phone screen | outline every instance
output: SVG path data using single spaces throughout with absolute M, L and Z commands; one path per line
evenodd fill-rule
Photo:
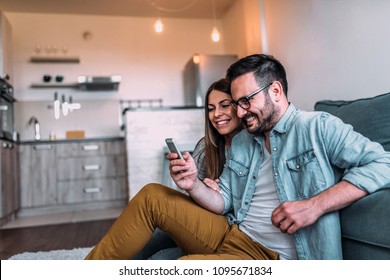
M 171 153 L 176 153 L 180 159 L 183 159 L 183 157 L 180 151 L 177 147 L 173 139 L 174 138 L 169 138 L 165 139 L 165 141 Z

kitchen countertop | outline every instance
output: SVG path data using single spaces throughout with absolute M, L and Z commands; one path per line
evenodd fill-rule
M 127 112 L 136 111 L 155 111 L 174 110 L 178 110 L 197 109 L 202 109 L 205 107 L 203 106 L 158 106 L 154 107 L 128 107 L 123 109 L 122 113 L 123 115 Z

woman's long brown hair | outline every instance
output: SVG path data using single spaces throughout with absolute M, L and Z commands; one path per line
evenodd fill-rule
M 231 95 L 230 88 L 230 83 L 225 77 L 215 82 L 211 85 L 207 91 L 205 98 L 205 151 L 206 173 L 207 178 L 215 180 L 221 175 L 224 165 L 226 161 L 225 152 L 225 140 L 224 136 L 220 135 L 216 129 L 212 125 L 209 119 L 208 104 L 209 95 L 213 90 L 217 90 L 226 94 Z

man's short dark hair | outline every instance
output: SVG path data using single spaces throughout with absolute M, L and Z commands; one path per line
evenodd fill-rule
M 288 86 L 285 68 L 278 60 L 271 55 L 263 54 L 254 54 L 243 58 L 232 64 L 228 69 L 226 73 L 226 76 L 231 82 L 235 79 L 240 76 L 248 73 L 252 73 L 255 77 L 256 81 L 259 86 L 274 82 L 275 81 L 279 81 L 283 87 L 284 93 L 287 97 Z

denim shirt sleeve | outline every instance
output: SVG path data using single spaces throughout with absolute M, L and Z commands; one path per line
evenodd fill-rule
M 334 165 L 343 170 L 345 170 L 342 179 L 351 183 L 361 189 L 370 193 L 384 187 L 390 187 L 389 179 L 390 169 L 390 153 L 385 151 L 381 145 L 375 142 L 370 141 L 369 139 L 354 131 L 351 125 L 346 125 L 340 119 L 324 112 L 321 116 L 321 131 L 328 150 L 328 155 Z
M 232 171 L 227 167 L 226 163 L 223 170 L 223 171 L 219 179 L 219 185 L 221 189 L 221 193 L 224 201 L 224 209 L 222 213 L 220 214 L 224 215 L 231 210 L 233 205 L 232 196 L 232 189 L 227 186 L 231 186 L 231 176 L 228 174 Z M 229 156 L 229 153 L 227 153 L 227 156 Z

